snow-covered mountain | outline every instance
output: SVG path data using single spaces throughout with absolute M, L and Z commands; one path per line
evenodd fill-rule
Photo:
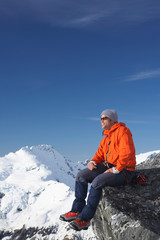
M 75 163 L 66 159 L 55 150 L 52 146 L 44 145 L 39 145 L 41 146 L 25 147 L 14 153 L 10 153 L 5 156 L 0 158 L 0 192 L 2 197 L 0 200 L 0 230 L 9 230 L 20 229 L 25 225 L 26 228 L 33 227 L 45 227 L 54 226 L 56 229 L 56 239 L 62 240 L 65 236 L 72 236 L 75 232 L 72 230 L 66 231 L 67 224 L 59 220 L 59 215 L 70 210 L 74 197 L 74 191 L 75 177 L 78 170 L 83 168 L 87 165 L 87 161 L 80 163 Z M 85 233 L 85 239 L 96 239 L 91 228 Z M 80 234 L 83 238 L 84 232 L 80 233 L 76 233 L 78 237 Z M 53 239 L 51 235 L 47 239 Z
M 96 239 L 91 226 L 87 231 L 76 232 L 73 230 L 67 230 L 67 224 L 59 220 L 59 216 L 60 214 L 70 210 L 74 197 L 74 191 L 75 177 L 78 171 L 87 165 L 87 161 L 75 163 L 65 158 L 55 150 L 52 146 L 46 145 L 39 145 L 41 146 L 25 147 L 14 153 L 10 153 L 5 156 L 0 158 L 0 230 L 11 231 L 22 228 L 24 225 L 26 228 L 33 227 L 48 227 L 52 226 L 56 228 L 56 233 L 53 238 L 52 234 L 48 236 L 48 239 L 55 239 L 62 240 L 66 236 L 77 236 L 77 239 Z M 148 152 L 150 153 L 141 154 L 137 156 L 137 162 L 139 163 L 156 154 L 160 151 Z
M 145 152 L 147 153 L 142 153 L 136 156 L 136 160 L 137 164 L 139 164 L 144 161 L 154 157 L 155 156 L 159 153 L 160 153 L 160 150 L 154 150 L 156 151 Z

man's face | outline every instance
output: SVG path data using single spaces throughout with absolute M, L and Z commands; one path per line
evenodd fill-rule
M 105 115 L 101 115 L 101 121 L 102 129 L 106 130 L 110 130 L 110 129 L 114 124 L 115 123 L 106 116 Z

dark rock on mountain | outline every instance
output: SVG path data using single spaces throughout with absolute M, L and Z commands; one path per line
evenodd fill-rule
M 148 182 L 143 185 L 137 184 L 129 185 L 118 187 L 107 187 L 103 189 L 103 194 L 99 206 L 97 210 L 94 218 L 93 225 L 94 231 L 97 236 L 97 239 L 104 240 L 110 239 L 111 240 L 138 240 L 156 240 L 160 239 L 160 153 L 153 158 L 146 161 L 136 166 L 137 173 L 143 173 L 148 177 Z
M 29 239 L 31 240 L 46 239 L 45 235 L 46 236 L 53 235 L 57 233 L 57 226 L 54 226 L 46 228 L 40 228 L 31 227 L 27 229 L 26 230 L 25 226 L 21 229 L 14 230 L 14 232 L 6 231 L 0 231 L 0 239 L 6 238 L 7 236 L 7 240 L 25 240 Z

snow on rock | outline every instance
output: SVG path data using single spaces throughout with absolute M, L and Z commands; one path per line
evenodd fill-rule
M 154 157 L 155 156 L 159 153 L 160 153 L 160 150 L 154 150 L 156 151 L 151 151 L 146 153 L 142 153 L 138 155 L 136 155 L 136 160 L 137 164 L 141 164 L 140 163 L 145 161 L 149 159 Z

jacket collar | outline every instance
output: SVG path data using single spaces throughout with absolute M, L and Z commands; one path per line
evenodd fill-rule
M 105 130 L 103 131 L 103 135 L 106 135 L 107 136 L 113 132 L 118 128 L 121 126 L 125 126 L 123 127 L 127 126 L 125 124 L 121 122 L 118 122 L 116 123 L 112 126 L 110 130 Z

